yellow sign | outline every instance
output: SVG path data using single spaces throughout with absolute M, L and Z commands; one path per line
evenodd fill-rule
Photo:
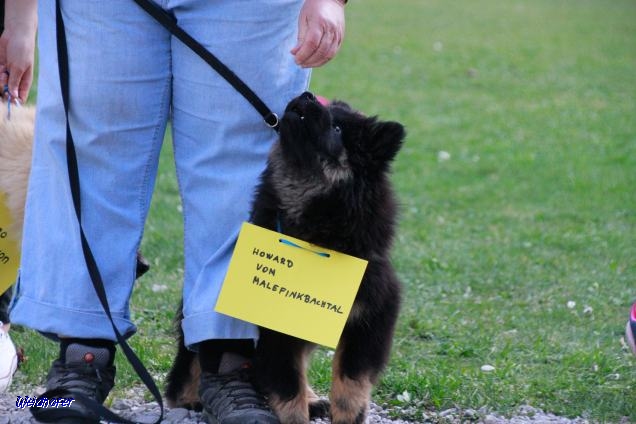
M 297 239 L 244 222 L 241 230 L 222 289 L 215 308 L 218 312 L 287 334 L 333 348 L 337 345 L 366 268 L 367 261 L 313 245 Z
M 9 210 L 6 205 L 4 193 L 0 193 L 0 294 L 4 293 L 16 281 L 19 264 L 19 253 L 18 244 L 9 231 L 12 220 Z

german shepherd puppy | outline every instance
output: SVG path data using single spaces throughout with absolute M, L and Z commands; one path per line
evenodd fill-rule
M 306 375 L 310 354 L 314 348 L 313 343 L 261 327 L 253 369 L 255 385 L 267 396 L 270 406 L 284 424 L 309 422 L 310 417 L 330 414 L 333 423 L 363 423 L 366 417 L 372 388 L 388 360 L 400 302 L 400 285 L 390 261 L 390 250 L 396 225 L 396 204 L 389 179 L 390 165 L 402 145 L 405 134 L 403 126 L 395 122 L 383 122 L 374 117 L 367 117 L 342 102 L 323 105 L 310 93 L 305 93 L 289 102 L 280 124 L 280 139 L 273 146 L 254 200 L 251 223 L 273 230 L 281 229 L 284 234 L 324 247 L 368 260 L 368 266 L 334 355 L 330 401 L 320 399 L 309 386 Z M 195 406 L 197 401 L 197 355 L 184 349 L 181 335 L 181 347 L 168 377 L 167 396 L 170 405 Z

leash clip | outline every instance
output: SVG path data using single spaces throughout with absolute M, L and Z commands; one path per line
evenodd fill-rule
M 277 114 L 273 112 L 270 112 L 264 119 L 265 122 L 267 126 L 276 130 L 278 130 L 277 129 L 279 125 L 279 118 Z

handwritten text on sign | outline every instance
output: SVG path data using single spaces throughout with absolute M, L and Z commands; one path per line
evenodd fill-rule
M 222 313 L 265 327 L 333 348 L 337 345 L 367 265 L 367 261 L 313 245 L 297 239 L 244 222 L 240 233 L 228 271 L 215 310 Z
M 0 192 L 0 294 L 4 293 L 16 281 L 20 258 L 18 244 L 13 234 L 11 234 L 9 229 L 12 222 L 12 218 L 5 203 L 5 197 L 4 193 Z

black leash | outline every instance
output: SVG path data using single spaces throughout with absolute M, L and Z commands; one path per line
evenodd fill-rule
M 143 364 L 116 327 L 109 306 L 103 280 L 83 229 L 81 217 L 80 184 L 76 152 L 69 120 L 70 97 L 69 92 L 69 64 L 64 22 L 61 14 L 60 0 L 56 0 L 56 24 L 58 65 L 62 97 L 66 121 L 66 145 L 69 182 L 75 211 L 79 226 L 82 248 L 86 264 L 94 289 L 114 331 L 117 340 L 126 357 L 139 377 L 152 394 L 160 407 L 160 416 L 153 424 L 159 424 L 163 420 L 164 410 L 162 397 L 153 379 Z M 279 123 L 278 116 L 233 72 L 215 56 L 177 25 L 176 19 L 151 0 L 133 0 L 142 8 L 199 56 L 234 87 L 262 116 L 267 126 L 278 132 Z M 119 416 L 95 400 L 77 393 L 70 392 L 65 389 L 54 389 L 44 393 L 40 398 L 70 397 L 81 403 L 101 418 L 113 423 L 135 424 L 135 422 Z M 66 408 L 57 409 L 32 406 L 30 410 L 35 418 L 42 422 L 54 422 L 63 418 L 83 418 L 77 412 Z
M 133 0 L 143 9 L 206 62 L 220 75 L 238 91 L 262 116 L 267 125 L 278 132 L 279 121 L 278 116 L 268 108 L 266 104 L 230 69 L 196 40 L 181 28 L 173 16 L 151 0 Z

